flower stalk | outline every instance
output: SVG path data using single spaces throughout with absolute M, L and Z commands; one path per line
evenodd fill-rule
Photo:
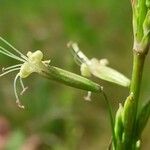
M 149 111 L 148 104 L 144 107 L 148 109 L 140 113 L 142 114 L 137 116 L 138 112 L 138 107 L 140 92 L 142 77 L 145 60 L 147 54 L 149 50 L 150 44 L 150 1 L 148 0 L 133 0 L 132 2 L 133 16 L 133 31 L 134 35 L 133 54 L 133 64 L 132 77 L 130 87 L 130 93 L 125 102 L 123 109 L 123 117 L 122 115 L 123 123 L 122 144 L 122 148 L 117 149 L 117 147 L 114 149 L 120 150 L 124 150 L 128 149 L 133 150 L 137 149 L 139 150 L 141 146 L 141 133 L 147 122 L 149 117 Z M 139 116 L 146 116 L 144 117 L 146 118 L 141 121 L 142 117 L 140 120 Z M 140 124 L 144 123 L 143 127 L 139 128 L 139 124 Z M 140 135 L 136 136 L 139 131 Z M 118 142 L 118 137 L 117 140 Z
M 141 135 L 144 128 L 149 118 L 150 112 L 149 106 L 150 106 L 149 100 L 143 107 L 141 111 L 139 111 L 138 107 L 140 92 L 143 70 L 146 56 L 149 50 L 150 46 L 150 0 L 131 0 L 133 13 L 133 33 L 134 37 L 133 50 L 133 64 L 132 77 L 131 81 L 125 76 L 121 73 L 114 69 L 108 66 L 108 59 L 103 59 L 99 60 L 95 58 L 90 59 L 81 51 L 76 43 L 71 42 L 67 45 L 72 51 L 75 59 L 80 66 L 81 76 L 73 73 L 51 65 L 49 60 L 43 61 L 43 53 L 38 50 L 33 53 L 29 51 L 27 55 L 23 55 L 23 54 L 0 36 L 0 40 L 12 49 L 14 53 L 11 52 L 4 48 L 5 47 L 0 46 L 0 53 L 21 62 L 18 64 L 2 69 L 3 73 L 0 76 L 1 77 L 11 72 L 18 71 L 14 79 L 14 91 L 17 103 L 19 107 L 24 108 L 24 106 L 20 103 L 18 94 L 17 89 L 17 84 L 18 78 L 22 88 L 21 95 L 28 88 L 24 86 L 22 79 L 26 78 L 33 73 L 37 73 L 46 78 L 52 80 L 56 81 L 75 88 L 84 90 L 88 91 L 88 95 L 85 99 L 90 100 L 91 92 L 102 93 L 107 104 L 109 113 L 112 133 L 112 144 L 113 150 L 140 150 L 141 144 Z M 85 77 L 93 76 L 103 80 L 117 84 L 126 87 L 130 88 L 129 95 L 126 99 L 124 105 L 120 104 L 114 120 L 110 103 L 103 89 L 103 87 L 89 79 L 85 78 Z

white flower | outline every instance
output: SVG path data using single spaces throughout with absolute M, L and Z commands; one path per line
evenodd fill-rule
M 15 77 L 14 82 L 14 91 L 16 99 L 16 102 L 20 108 L 24 108 L 24 107 L 20 102 L 19 97 L 17 91 L 17 86 L 16 88 L 17 82 L 18 78 L 19 79 L 22 89 L 21 96 L 24 93 L 27 88 L 27 87 L 24 86 L 22 79 L 27 77 L 34 72 L 40 73 L 44 70 L 46 70 L 46 67 L 49 65 L 50 61 L 51 60 L 42 61 L 43 57 L 43 53 L 39 50 L 38 50 L 34 52 L 33 53 L 29 51 L 26 56 L 23 54 L 13 46 L 4 39 L 1 37 L 0 36 L 0 40 L 10 47 L 16 54 L 13 53 L 4 48 L 5 47 L 0 46 L 0 53 L 5 55 L 9 57 L 17 60 L 21 62 L 21 63 L 11 66 L 10 66 L 6 68 L 2 68 L 3 73 L 1 75 L 0 73 L 0 77 L 1 77 L 9 73 L 16 71 L 18 71 L 18 72 Z
M 109 63 L 107 59 L 103 59 L 99 60 L 95 58 L 92 58 L 91 60 L 87 58 L 79 48 L 77 44 L 77 43 L 70 42 L 68 45 L 68 47 L 71 47 L 72 52 L 76 62 L 80 65 L 81 76 L 82 75 L 88 77 L 90 77 L 92 75 L 101 79 L 121 85 L 127 87 L 130 85 L 130 80 L 125 76 L 116 70 L 108 66 Z

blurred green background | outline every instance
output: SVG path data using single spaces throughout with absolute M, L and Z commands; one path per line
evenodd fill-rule
M 107 0 L 29 0 L 0 0 L 0 35 L 20 50 L 25 54 L 29 51 L 41 50 L 44 54 L 45 59 L 51 59 L 52 64 L 67 70 L 80 74 L 79 66 L 75 63 L 71 54 L 66 45 L 71 40 L 78 42 L 81 48 L 89 58 L 95 57 L 100 59 L 107 58 L 111 66 L 131 78 L 132 62 L 132 44 L 133 40 L 132 33 L 132 18 L 130 2 L 126 0 L 121 1 Z M 93 94 L 91 102 L 84 101 L 84 96 L 86 92 L 62 85 L 58 83 L 52 82 L 35 74 L 24 80 L 25 84 L 29 87 L 25 95 L 20 98 L 26 109 L 21 111 L 15 104 L 15 97 L 13 91 L 13 81 L 15 74 L 11 74 L 0 78 L 0 150 L 5 146 L 6 150 L 92 150 L 105 150 L 111 138 L 111 133 L 108 115 L 104 99 L 101 95 Z M 117 109 L 119 103 L 124 101 L 128 93 L 128 89 L 109 83 L 99 80 L 93 79 L 104 87 L 112 105 L 114 113 Z M 148 64 L 150 64 L 150 56 L 148 56 L 145 66 L 142 88 L 141 101 L 145 101 L 149 98 L 150 88 L 150 69 Z M 150 127 L 148 123 L 143 135 L 143 149 L 148 150 L 150 146 L 149 139 Z M 17 62 L 0 54 L 0 68 L 8 66 Z

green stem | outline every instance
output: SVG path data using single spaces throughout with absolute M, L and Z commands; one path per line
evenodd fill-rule
M 132 109 L 134 114 L 130 114 L 133 116 L 133 121 L 134 119 L 132 126 L 131 124 L 132 128 L 132 132 L 133 131 L 131 135 L 132 136 L 127 138 L 130 140 L 127 140 L 131 142 L 129 143 L 127 143 L 126 148 L 133 149 L 131 148 L 134 141 L 135 130 L 136 122 L 136 118 L 137 114 L 138 106 L 140 91 L 142 76 L 145 59 L 146 54 L 145 56 L 145 54 L 141 54 L 134 52 L 133 55 L 133 66 L 132 77 L 130 89 L 130 93 L 134 94 L 133 95 L 133 101 L 132 106 L 131 110 Z
M 137 110 L 139 96 L 140 92 L 140 88 L 142 76 L 144 63 L 145 59 L 145 55 L 140 54 L 136 53 L 133 54 L 134 59 L 133 60 L 133 68 L 132 77 L 130 89 L 130 92 L 134 93 L 133 94 L 136 105 L 135 104 Z
M 106 104 L 108 108 L 108 111 L 110 119 L 111 126 L 112 136 L 112 140 L 114 147 L 116 144 L 115 136 L 114 127 L 114 120 L 113 116 L 112 109 L 111 105 L 107 97 L 107 96 L 103 90 L 102 89 L 102 93 L 104 97 Z
M 133 93 L 134 104 L 133 106 L 134 112 L 133 116 L 134 114 L 133 118 L 134 116 L 134 123 L 133 127 L 135 126 L 135 122 L 137 114 L 138 105 L 140 92 L 141 83 L 143 71 L 144 64 L 145 60 L 145 55 L 146 57 L 145 53 L 144 55 L 136 53 L 134 53 L 133 56 L 133 68 L 132 77 L 130 89 L 130 93 Z

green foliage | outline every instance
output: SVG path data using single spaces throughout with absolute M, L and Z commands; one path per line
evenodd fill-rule
M 11 149 L 16 150 L 20 150 L 21 145 L 23 144 L 25 140 L 25 136 L 23 132 L 22 134 L 22 131 L 18 130 L 15 130 L 11 135 L 9 138 L 8 145 L 7 143 L 6 150 L 13 150 Z

